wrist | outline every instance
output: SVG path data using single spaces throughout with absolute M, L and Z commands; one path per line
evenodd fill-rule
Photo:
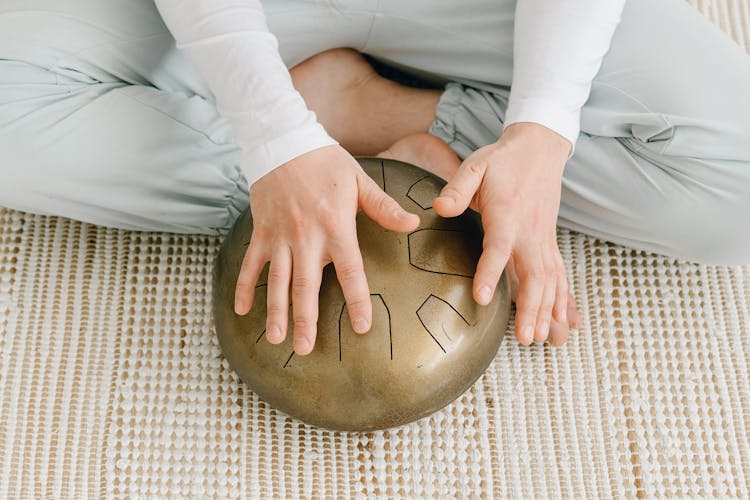
M 328 135 L 320 124 L 314 123 L 287 132 L 277 137 L 262 141 L 255 142 L 251 145 L 245 145 L 237 140 L 242 149 L 240 160 L 241 169 L 247 180 L 248 185 L 252 185 L 269 173 L 281 167 L 298 159 L 315 150 L 338 143 Z
M 261 184 L 268 179 L 278 175 L 283 172 L 287 172 L 299 169 L 311 169 L 310 164 L 314 164 L 316 159 L 334 150 L 341 149 L 340 145 L 334 142 L 333 144 L 319 146 L 306 151 L 294 157 L 275 167 L 251 183 L 249 183 L 249 189 L 251 192 L 256 185 Z
M 564 166 L 571 152 L 572 146 L 570 141 L 553 130 L 543 125 L 532 122 L 517 122 L 507 126 L 497 143 L 517 145 L 523 148 L 529 147 L 541 154 L 554 163 Z

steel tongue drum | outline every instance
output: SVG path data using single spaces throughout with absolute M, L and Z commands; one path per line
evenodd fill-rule
M 220 249 L 213 275 L 213 306 L 217 336 L 225 358 L 243 381 L 263 400 L 280 410 L 307 423 L 334 430 L 367 431 L 399 426 L 426 416 L 446 406 L 467 390 L 484 372 L 493 359 L 505 333 L 510 310 L 510 289 L 504 274 L 492 301 L 487 307 L 476 304 L 472 296 L 472 281 L 482 248 L 482 229 L 479 215 L 470 210 L 455 218 L 442 218 L 433 211 L 432 203 L 446 182 L 419 168 L 399 161 L 364 158 L 359 160 L 365 172 L 404 208 L 420 215 L 420 226 L 409 234 L 385 230 L 361 212 L 357 217 L 357 232 L 372 301 L 373 319 L 369 333 L 358 334 L 352 329 L 345 301 L 332 264 L 324 269 L 319 299 L 318 333 L 312 354 L 302 356 L 293 353 L 292 303 L 286 341 L 275 346 L 265 339 L 267 265 L 257 282 L 253 307 L 245 317 L 234 313 L 234 289 L 253 226 L 249 209 L 239 218 Z

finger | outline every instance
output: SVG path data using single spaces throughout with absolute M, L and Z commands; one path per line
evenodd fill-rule
M 291 249 L 286 245 L 281 245 L 273 253 L 268 273 L 266 339 L 273 344 L 281 343 L 285 339 L 287 331 L 289 310 L 289 289 L 292 270 Z
M 365 333 L 371 328 L 372 312 L 372 304 L 368 284 L 366 278 L 360 249 L 355 236 L 349 243 L 334 251 L 332 257 L 337 276 L 345 298 L 352 326 L 356 333 Z
M 581 317 L 576 306 L 576 302 L 572 295 L 568 292 L 566 303 L 568 322 L 566 323 L 561 323 L 558 321 L 553 320 L 550 326 L 549 338 L 550 344 L 557 346 L 562 345 L 567 342 L 571 327 L 572 328 L 579 328 L 581 325 Z
M 363 172 L 358 176 L 359 204 L 362 210 L 372 219 L 383 227 L 390 230 L 404 232 L 414 230 L 419 224 L 419 217 L 415 214 L 410 213 L 406 211 L 392 198 L 381 189 L 379 185 L 375 182 Z
M 552 311 L 556 295 L 556 280 L 554 276 L 548 276 L 544 282 L 544 287 L 536 321 L 536 326 L 534 334 L 534 339 L 539 342 L 545 342 L 549 335 L 550 324 L 552 319 Z
M 577 308 L 576 301 L 572 294 L 568 293 L 567 306 L 567 314 L 570 328 L 580 328 L 582 325 L 582 318 Z
M 549 341 L 551 345 L 556 346 L 560 346 L 564 344 L 567 340 L 569 336 L 569 327 L 566 323 L 561 323 L 553 319 L 550 326 Z
M 566 302 L 568 322 L 567 324 L 557 322 L 553 320 L 550 330 L 550 342 L 552 345 L 559 346 L 563 344 L 568 340 L 571 327 L 572 328 L 577 328 L 581 326 L 581 317 L 577 310 L 575 300 L 572 294 L 568 293 Z
M 511 254 L 505 267 L 505 271 L 508 277 L 511 293 L 511 299 L 515 302 L 518 296 L 519 281 L 517 274 L 515 270 L 514 260 Z
M 467 160 L 461 166 L 458 171 L 446 186 L 442 190 L 439 197 L 434 200 L 433 205 L 435 212 L 444 217 L 454 217 L 459 215 L 465 211 L 469 206 L 476 192 L 480 187 L 486 168 L 484 163 Z
M 312 351 L 317 333 L 318 307 L 318 300 L 322 274 L 321 258 L 306 249 L 293 249 L 293 264 L 292 291 L 294 331 L 294 350 L 297 354 L 304 355 Z
M 253 304 L 255 288 L 260 274 L 268 259 L 266 258 L 265 253 L 255 239 L 251 238 L 251 241 L 245 253 L 237 281 L 235 291 L 235 313 L 239 315 L 246 315 L 251 309 Z
M 490 303 L 493 297 L 498 282 L 509 258 L 510 254 L 510 248 L 507 244 L 493 242 L 486 245 L 483 250 L 477 265 L 474 280 L 473 293 L 475 301 L 481 305 L 486 305 Z
M 562 273 L 562 260 L 555 243 L 553 252 L 550 248 L 544 254 L 544 288 L 538 314 L 535 332 L 535 340 L 539 342 L 545 342 L 549 335 L 550 326 L 553 318 L 552 314 L 558 297 L 557 291 L 558 281 Z M 567 298 L 567 290 L 564 291 L 563 301 Z
M 525 262 L 529 257 L 515 259 L 516 270 L 519 275 L 519 292 L 516 307 L 516 318 L 515 333 L 519 342 L 528 346 L 534 339 L 534 334 L 545 285 L 543 264 L 541 258 L 537 258 L 533 264 Z
M 567 308 L 568 310 L 567 304 L 569 284 L 568 282 L 566 270 L 561 256 L 556 246 L 555 249 L 555 255 L 553 259 L 555 263 L 556 273 L 556 287 L 555 291 L 556 295 L 553 311 L 553 315 L 556 320 L 562 324 L 568 325 Z

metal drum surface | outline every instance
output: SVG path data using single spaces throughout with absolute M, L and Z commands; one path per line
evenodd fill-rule
M 510 310 L 510 290 L 504 274 L 491 304 L 480 307 L 472 298 L 472 281 L 482 246 L 482 229 L 479 215 L 470 210 L 450 220 L 438 216 L 430 206 L 445 183 L 437 177 L 414 166 L 391 160 L 359 158 L 365 172 L 406 209 L 420 215 L 421 225 L 410 233 L 398 233 L 383 229 L 361 212 L 357 217 L 357 230 L 373 306 L 373 326 L 367 334 L 356 334 L 351 327 L 345 301 L 332 265 L 325 267 L 321 289 L 317 340 L 313 352 L 305 357 L 293 354 L 291 308 L 288 334 L 283 344 L 271 345 L 265 338 L 267 265 L 258 282 L 252 311 L 240 317 L 233 310 L 235 284 L 252 230 L 252 220 L 249 209 L 238 220 L 222 245 L 214 270 L 213 301 L 216 329 L 221 348 L 231 367 L 259 397 L 280 410 L 307 423 L 336 430 L 368 431 L 398 426 L 424 417 L 447 405 L 469 388 L 490 364 L 504 336 Z

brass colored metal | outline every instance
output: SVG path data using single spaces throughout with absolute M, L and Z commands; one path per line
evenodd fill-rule
M 431 414 L 453 401 L 471 386 L 491 362 L 503 338 L 510 312 L 510 290 L 504 274 L 491 305 L 479 307 L 472 298 L 472 279 L 481 250 L 482 230 L 478 214 L 469 210 L 459 217 L 447 219 L 437 216 L 430 206 L 445 182 L 418 167 L 395 161 L 366 158 L 359 160 L 365 171 L 405 208 L 420 215 L 420 226 L 409 234 L 386 231 L 361 212 L 357 217 L 357 230 L 373 306 L 372 330 L 362 336 L 353 332 L 342 293 L 332 265 L 325 267 L 320 295 L 318 333 L 313 353 L 304 357 L 293 353 L 291 308 L 288 334 L 283 344 L 271 345 L 265 338 L 267 265 L 257 285 L 252 310 L 243 318 L 233 312 L 235 284 L 252 230 L 252 221 L 249 209 L 241 216 L 222 245 L 214 271 L 213 294 L 216 328 L 220 345 L 229 364 L 258 396 L 273 406 L 308 423 L 335 430 L 367 431 L 398 426 Z

